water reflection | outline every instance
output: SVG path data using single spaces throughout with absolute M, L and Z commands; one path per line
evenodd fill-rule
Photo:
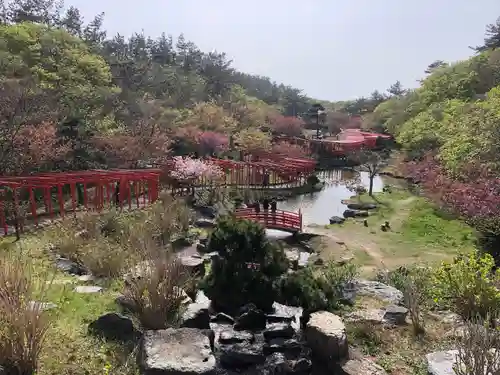
M 278 209 L 297 212 L 300 209 L 303 215 L 304 225 L 317 224 L 329 224 L 329 218 L 333 216 L 341 216 L 346 208 L 340 201 L 348 198 L 354 194 L 346 188 L 345 181 L 351 180 L 356 176 L 356 172 L 348 170 L 331 170 L 318 173 L 319 179 L 326 182 L 326 186 L 322 191 L 315 193 L 297 196 L 278 203 Z M 381 191 L 383 187 L 383 181 L 378 175 L 374 180 L 373 192 L 377 192 Z M 368 188 L 369 184 L 368 173 L 362 172 L 359 176 L 361 184 Z

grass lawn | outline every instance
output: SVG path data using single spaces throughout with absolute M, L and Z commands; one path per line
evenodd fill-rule
M 347 248 L 355 257 L 356 262 L 363 267 L 363 272 L 369 274 L 379 267 L 386 267 L 390 269 L 403 265 L 420 262 L 434 263 L 443 260 L 451 259 L 457 252 L 471 250 L 474 246 L 475 235 L 471 228 L 459 220 L 449 215 L 445 214 L 423 197 L 412 194 L 406 190 L 393 188 L 392 193 L 378 193 L 371 197 L 366 194 L 351 198 L 351 202 L 375 203 L 379 207 L 372 211 L 367 219 L 368 227 L 364 226 L 363 219 L 348 219 L 343 225 L 329 225 L 324 228 L 312 229 L 319 234 L 334 236 L 339 242 L 343 242 Z M 390 223 L 391 229 L 386 232 L 382 231 L 380 227 L 386 220 Z
M 107 282 L 105 286 L 96 281 L 90 284 L 103 286 L 103 292 L 94 294 L 78 294 L 73 291 L 76 286 L 90 283 L 80 281 L 76 277 L 57 271 L 47 252 L 48 238 L 43 232 L 32 235 L 26 235 L 18 243 L 13 243 L 11 238 L 6 238 L 1 242 L 1 251 L 5 256 L 8 251 L 12 254 L 21 253 L 33 262 L 30 269 L 32 277 L 41 292 L 36 300 L 54 303 L 57 307 L 46 312 L 51 323 L 42 350 L 38 375 L 87 375 L 108 374 L 127 375 L 139 373 L 133 355 L 133 348 L 124 349 L 114 344 L 102 341 L 88 334 L 87 330 L 88 324 L 106 312 L 119 311 L 118 307 L 114 301 L 122 287 L 121 282 L 117 281 Z

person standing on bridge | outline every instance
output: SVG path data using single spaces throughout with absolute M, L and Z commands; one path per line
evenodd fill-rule
M 255 209 L 255 211 L 258 215 L 260 212 L 260 202 L 257 200 L 254 205 Z
M 277 203 L 276 198 L 272 198 L 272 199 L 270 204 L 273 218 L 273 223 L 276 224 L 276 219 Z
M 263 207 L 264 211 L 268 211 L 269 209 L 269 203 L 270 203 L 268 198 L 265 198 L 263 201 Z

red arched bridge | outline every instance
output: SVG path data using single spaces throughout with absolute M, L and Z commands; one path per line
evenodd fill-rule
M 265 228 L 279 230 L 294 233 L 302 231 L 302 215 L 300 211 L 298 213 L 279 210 L 274 211 L 270 210 L 261 210 L 260 212 L 256 212 L 254 208 L 248 208 L 244 209 L 237 209 L 234 214 L 237 218 L 249 220 L 257 222 L 264 226 Z

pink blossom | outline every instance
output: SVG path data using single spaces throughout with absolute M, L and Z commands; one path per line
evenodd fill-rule
M 216 181 L 222 179 L 224 176 L 224 172 L 220 167 L 209 161 L 187 157 L 178 156 L 173 158 L 173 168 L 170 173 L 170 177 L 178 181 L 184 181 L 193 180 L 201 178 L 211 181 Z

